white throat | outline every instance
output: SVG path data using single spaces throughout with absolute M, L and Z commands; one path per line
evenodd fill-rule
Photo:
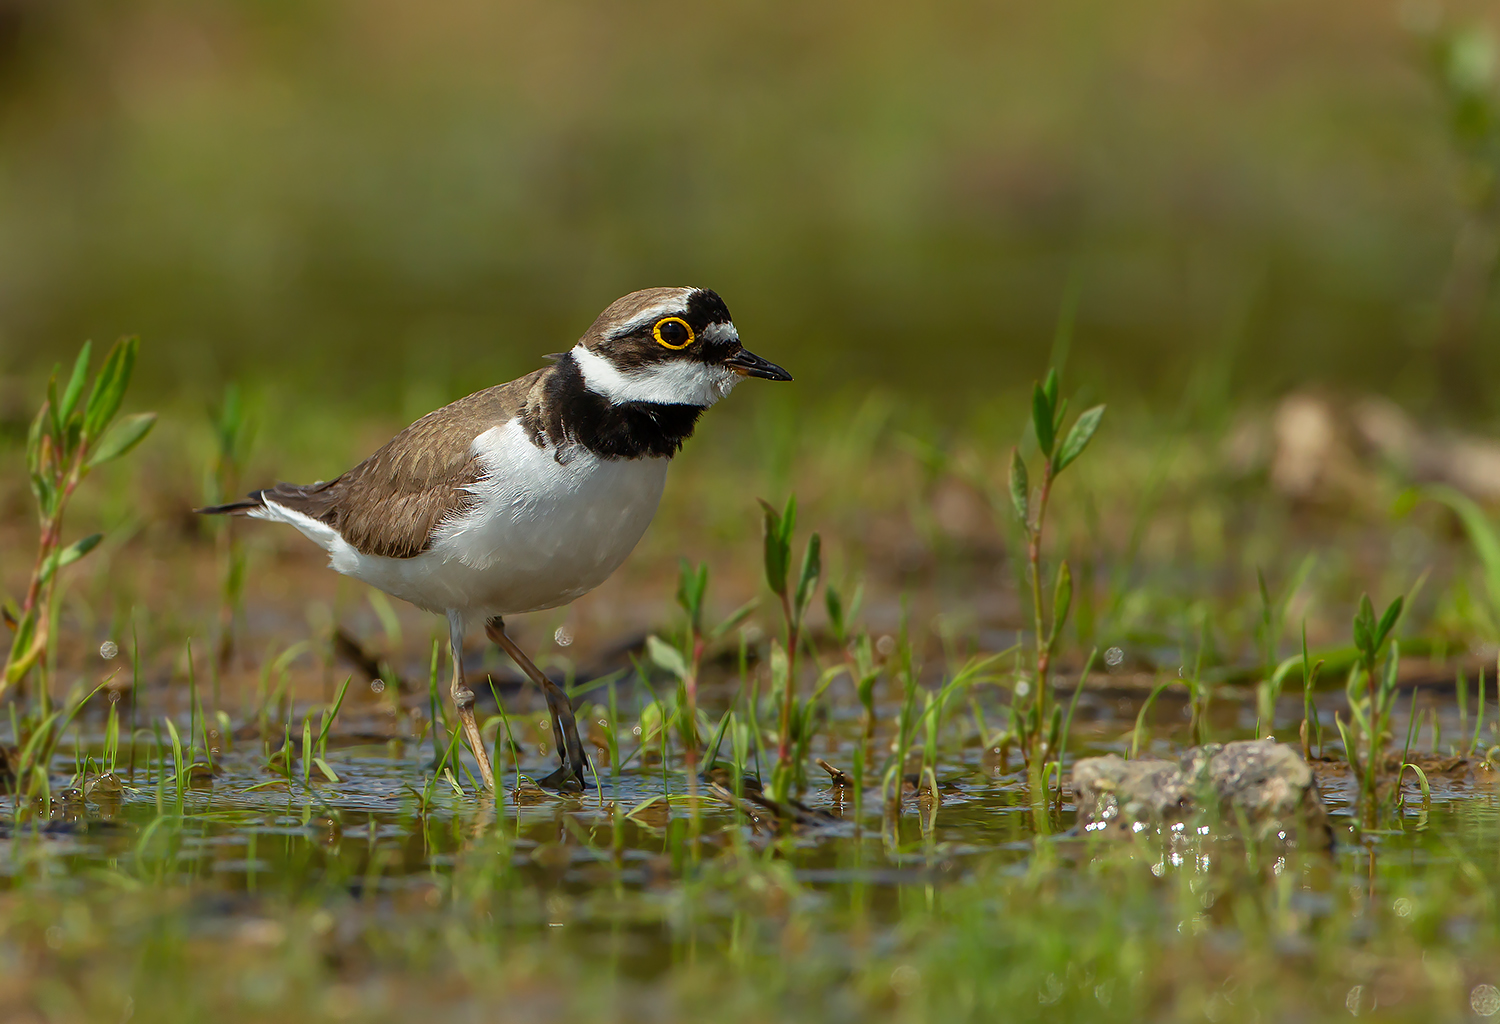
M 638 402 L 710 406 L 727 395 L 740 380 L 740 375 L 731 369 L 687 359 L 676 359 L 623 372 L 606 358 L 591 351 L 580 342 L 572 349 L 572 356 L 579 367 L 586 387 L 615 404 Z

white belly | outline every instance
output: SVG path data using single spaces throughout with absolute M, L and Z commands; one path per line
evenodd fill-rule
M 488 474 L 472 488 L 477 502 L 468 513 L 440 525 L 430 549 L 410 559 L 363 555 L 335 536 L 332 544 L 313 536 L 329 550 L 331 567 L 432 612 L 459 611 L 467 618 L 541 610 L 567 603 L 604 582 L 633 550 L 655 514 L 663 490 L 668 459 L 600 459 L 580 446 L 569 449 L 567 462 L 556 461 L 556 449 L 536 447 L 516 420 L 476 437 L 474 448 Z

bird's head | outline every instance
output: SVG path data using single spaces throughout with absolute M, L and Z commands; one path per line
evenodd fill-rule
M 645 289 L 621 297 L 604 310 L 571 352 L 589 389 L 616 403 L 643 402 L 707 407 L 727 394 L 746 375 L 785 382 L 793 379 L 784 369 L 744 349 L 724 301 L 712 290 L 682 287 Z

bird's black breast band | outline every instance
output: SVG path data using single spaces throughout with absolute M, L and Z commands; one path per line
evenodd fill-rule
M 568 447 L 577 443 L 601 458 L 673 457 L 692 434 L 703 408 L 697 405 L 642 402 L 611 403 L 607 398 L 587 388 L 580 368 L 570 352 L 555 363 L 545 384 L 545 397 L 540 409 L 529 409 L 523 416 L 523 424 L 534 442 L 540 445 L 550 442 L 562 460 Z

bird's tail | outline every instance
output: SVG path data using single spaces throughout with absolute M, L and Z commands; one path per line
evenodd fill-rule
M 264 491 L 259 490 L 250 493 L 245 499 L 218 505 L 202 507 L 194 510 L 195 514 L 212 515 L 249 515 L 255 510 L 265 508 Z

